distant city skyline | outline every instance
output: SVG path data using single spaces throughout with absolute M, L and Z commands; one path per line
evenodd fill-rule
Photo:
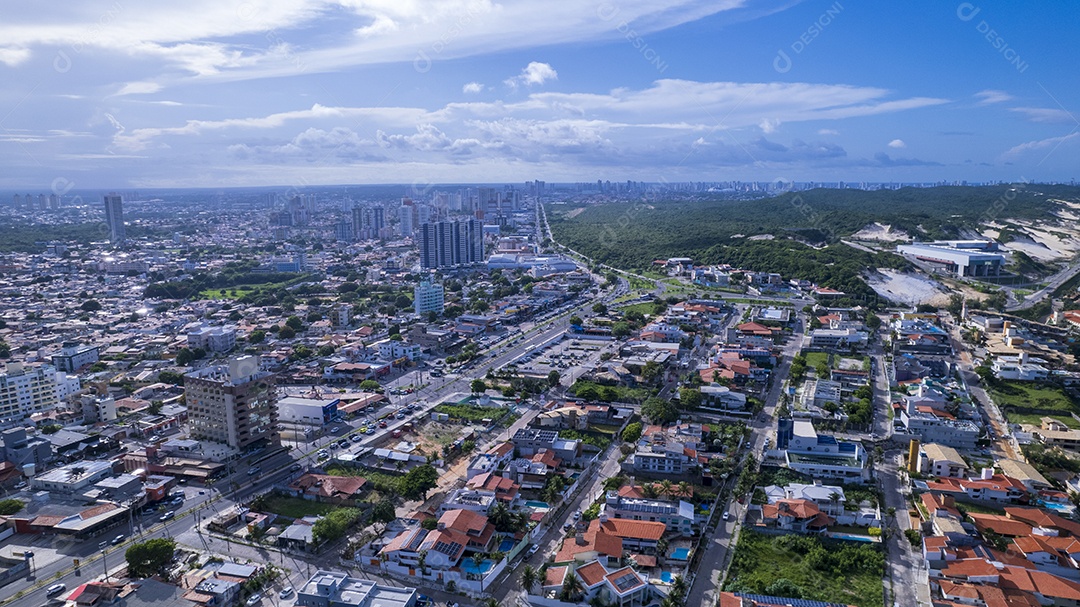
M 375 3 L 297 2 L 286 5 L 199 0 L 180 6 L 133 5 L 92 0 L 53 15 L 32 4 L 9 8 L 0 27 L 0 164 L 0 191 L 58 195 L 98 189 L 345 185 L 352 184 L 586 182 L 597 180 L 658 182 L 715 181 L 894 183 L 1071 182 L 1080 145 L 1074 55 L 1065 43 L 1080 33 L 1080 5 L 1017 6 L 1004 2 L 917 2 L 884 5 L 786 0 L 631 0 L 599 4 L 465 1 Z

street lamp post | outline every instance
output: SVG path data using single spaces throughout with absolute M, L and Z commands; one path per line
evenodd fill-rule
M 103 568 L 106 582 L 110 581 L 109 580 L 109 575 L 107 565 L 107 556 L 108 546 L 103 543 L 102 550 L 102 556 Z

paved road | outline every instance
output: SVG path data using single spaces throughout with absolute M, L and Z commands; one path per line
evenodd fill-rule
M 1045 287 L 1029 295 L 1023 300 L 1016 304 L 1007 307 L 1007 311 L 1012 312 L 1029 308 L 1040 302 L 1055 291 L 1059 287 L 1080 273 L 1080 261 L 1074 261 L 1065 268 L 1050 277 Z
M 738 530 L 745 519 L 746 510 L 733 500 L 722 507 L 734 513 L 730 521 L 720 523 L 712 534 L 704 534 L 697 549 L 706 551 L 700 562 L 699 569 L 687 596 L 686 605 L 707 607 L 717 604 L 720 587 L 718 580 L 728 567 L 729 551 L 737 542 Z M 784 382 L 788 375 L 791 361 L 801 348 L 803 343 L 801 306 L 797 301 L 796 306 L 798 317 L 793 336 L 785 346 L 780 360 L 774 370 L 771 387 L 766 397 L 764 411 L 755 418 L 750 425 L 752 431 L 748 446 L 748 452 L 761 460 L 765 443 L 774 425 L 774 416 Z

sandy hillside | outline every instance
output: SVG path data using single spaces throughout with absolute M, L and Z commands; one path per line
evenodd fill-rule
M 859 231 L 851 235 L 850 239 L 859 240 L 871 240 L 891 242 L 894 241 L 906 241 L 910 240 L 910 236 L 902 230 L 893 230 L 892 226 L 875 222 L 866 226 Z
M 936 281 L 926 276 L 898 271 L 891 269 L 879 269 L 876 273 L 869 275 L 866 279 L 868 284 L 880 295 L 894 301 L 910 304 L 931 303 L 935 305 L 943 305 L 948 302 L 949 291 Z

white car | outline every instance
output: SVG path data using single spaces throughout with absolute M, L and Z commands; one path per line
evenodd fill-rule
M 731 515 L 729 511 L 725 511 L 722 516 L 723 521 L 727 521 L 730 519 Z
M 48 587 L 46 591 L 47 596 L 52 596 L 60 593 L 66 590 L 66 585 L 62 583 L 58 583 Z
M 255 593 L 244 602 L 247 607 L 252 607 L 257 604 L 263 599 L 261 593 Z
M 538 544 L 535 544 L 531 546 L 527 552 L 527 557 L 530 557 L 536 553 L 539 549 L 540 548 Z

